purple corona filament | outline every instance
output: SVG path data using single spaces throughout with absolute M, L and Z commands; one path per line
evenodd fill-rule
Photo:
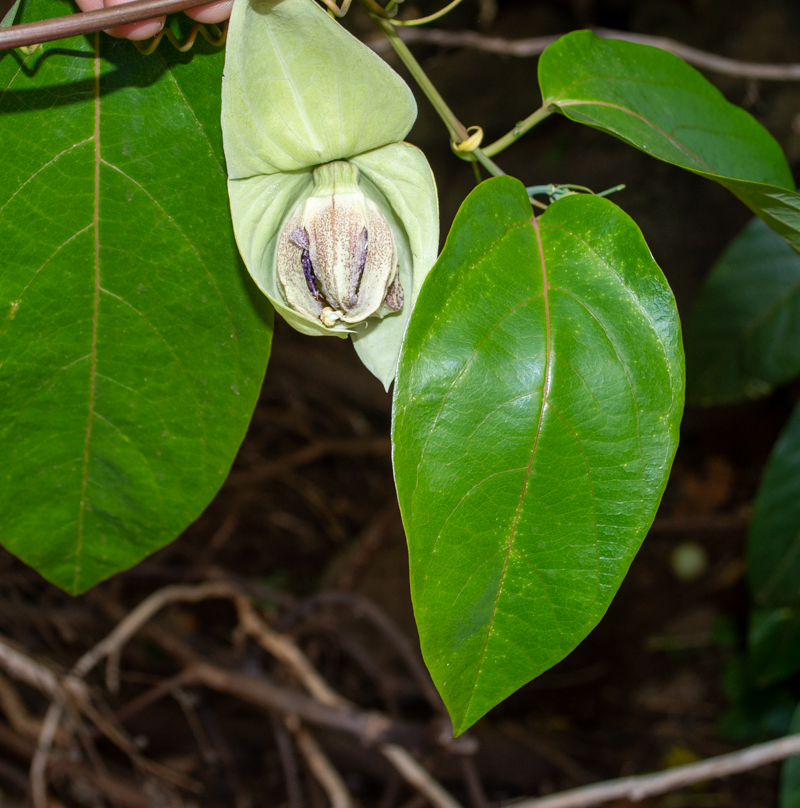
M 309 251 L 309 237 L 305 229 L 299 227 L 294 229 L 290 236 L 290 240 L 301 250 L 301 262 L 304 276 L 309 290 L 315 299 L 319 301 L 323 298 L 316 287 L 316 278 Z
M 357 296 L 365 267 L 367 256 L 368 234 L 367 230 L 363 228 L 359 238 L 354 259 L 356 280 L 354 298 Z
M 301 260 L 304 276 L 309 290 L 316 300 L 321 300 L 321 296 L 316 287 L 316 279 L 313 266 L 308 249 L 303 249 L 301 255 Z

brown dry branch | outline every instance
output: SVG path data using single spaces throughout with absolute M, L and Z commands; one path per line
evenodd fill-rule
M 195 782 L 140 755 L 117 721 L 179 687 L 198 685 L 244 700 L 288 721 L 301 753 L 334 805 L 344 807 L 353 804 L 343 782 L 311 734 L 301 723 L 345 732 L 365 744 L 375 746 L 409 784 L 436 808 L 461 808 L 458 803 L 415 758 L 409 750 L 429 750 L 437 743 L 455 755 L 475 752 L 474 740 L 437 738 L 427 726 L 395 720 L 383 713 L 351 705 L 330 687 L 291 638 L 272 629 L 259 616 L 239 585 L 226 580 L 193 585 L 168 586 L 152 594 L 121 620 L 111 633 L 81 657 L 68 675 L 63 676 L 0 639 L 0 664 L 12 675 L 44 692 L 53 701 L 44 721 L 37 746 L 0 725 L 0 744 L 31 760 L 30 791 L 35 807 L 47 808 L 46 775 L 84 778 L 110 799 L 128 808 L 141 808 L 142 800 L 123 780 L 116 786 L 105 770 L 93 771 L 80 764 L 50 757 L 50 748 L 67 707 L 78 710 L 124 751 L 138 767 L 183 788 L 196 789 Z M 257 639 L 311 694 L 277 684 L 264 675 L 253 675 L 211 664 L 159 625 L 147 622 L 165 605 L 181 601 L 195 602 L 208 598 L 231 598 L 238 608 L 241 631 Z M 800 753 L 800 734 L 656 774 L 629 777 L 515 803 L 515 808 L 583 808 L 620 798 L 639 800 L 706 780 L 745 771 Z M 180 660 L 185 670 L 124 707 L 114 719 L 107 718 L 93 703 L 83 677 L 105 657 L 118 653 L 131 636 L 140 629 Z M 368 602 L 348 594 L 345 601 L 332 597 L 346 593 L 329 593 L 313 605 L 340 603 L 361 608 Z M 3 703 L 13 711 L 22 704 L 12 689 L 6 689 Z M 296 775 L 291 802 L 297 805 L 300 799 Z M 24 712 L 20 728 L 36 721 Z M 308 611 L 308 602 L 294 614 L 294 621 Z M 479 788 L 473 788 L 476 799 L 480 800 Z
M 594 28 L 594 33 L 603 38 L 616 39 L 652 46 L 672 53 L 697 67 L 713 72 L 751 80 L 800 81 L 800 64 L 770 64 L 745 62 L 705 52 L 668 38 L 633 33 L 603 28 Z M 453 48 L 465 47 L 509 56 L 530 57 L 539 55 L 563 34 L 512 40 L 468 30 L 458 31 L 418 28 L 403 28 L 397 31 L 406 44 L 421 43 Z M 385 38 L 375 36 L 366 42 L 376 52 L 386 52 L 392 48 Z
M 236 488 L 244 486 L 257 485 L 330 455 L 341 457 L 357 457 L 373 455 L 388 456 L 391 452 L 391 440 L 387 436 L 357 439 L 336 439 L 322 440 L 311 444 L 274 461 L 266 462 L 246 471 L 232 471 L 225 483 L 226 488 Z
M 102 793 L 111 803 L 130 808 L 149 808 L 150 804 L 137 785 L 118 775 L 111 778 L 101 775 L 84 765 L 71 760 L 54 759 L 49 763 L 48 772 L 55 780 L 71 779 L 84 781 Z M 23 738 L 0 723 L 0 748 L 17 757 L 29 760 L 33 757 L 36 748 L 33 742 Z M 48 802 L 48 808 L 53 808 L 56 801 L 51 798 Z M 25 790 L 29 789 L 29 778 L 25 775 Z
M 315 594 L 298 603 L 279 620 L 278 627 L 284 630 L 304 619 L 317 608 L 328 605 L 340 605 L 348 607 L 356 616 L 365 618 L 375 626 L 399 654 L 409 671 L 413 675 L 426 699 L 434 710 L 441 713 L 444 709 L 442 701 L 433 683 L 416 650 L 408 638 L 390 617 L 371 600 L 352 592 L 329 591 Z
M 324 704 L 342 709 L 350 709 L 350 704 L 335 692 L 315 670 L 306 656 L 289 638 L 270 631 L 256 616 L 251 607 L 240 598 L 237 604 L 244 629 L 258 638 L 264 648 L 283 661 L 316 699 Z M 321 751 L 313 737 L 301 727 L 296 715 L 290 713 L 287 717 L 287 725 L 294 734 L 298 745 L 310 768 L 330 798 L 332 808 L 352 808 L 352 798 L 338 774 Z M 380 751 L 407 781 L 432 803 L 435 808 L 462 808 L 444 789 L 403 747 L 396 744 L 380 744 Z
M 162 588 L 146 598 L 104 639 L 83 655 L 74 666 L 71 672 L 73 676 L 82 678 L 87 674 L 105 657 L 121 649 L 134 634 L 158 612 L 168 604 L 180 602 L 198 602 L 203 600 L 219 598 L 226 599 L 234 599 L 242 593 L 241 587 L 230 581 L 212 581 L 195 585 L 173 585 Z
M 132 635 L 164 606 L 174 602 L 185 601 L 194 602 L 210 598 L 233 598 L 241 591 L 229 582 L 216 581 L 194 586 L 176 585 L 165 587 L 148 597 L 117 625 L 109 635 L 84 654 L 73 667 L 69 675 L 60 683 L 52 673 L 39 666 L 55 680 L 56 690 L 46 676 L 42 686 L 50 686 L 49 696 L 52 700 L 44 719 L 30 769 L 31 797 L 34 808 L 46 808 L 48 799 L 46 775 L 51 748 L 63 718 L 66 704 L 71 700 L 76 702 L 83 712 L 90 710 L 91 706 L 83 679 L 104 657 L 116 655 Z M 17 657 L 23 656 L 6 644 L 0 643 L 0 662 L 13 665 L 26 676 L 46 675 L 34 667 L 24 665 Z M 143 768 L 161 776 L 166 774 L 164 768 L 142 757 L 118 734 L 112 733 L 110 738 L 128 751 L 135 751 L 131 759 Z M 106 728 L 98 726 L 106 735 Z M 192 787 L 190 780 L 186 785 Z
M 203 5 L 204 0 L 135 0 L 118 6 L 10 27 L 0 31 L 0 50 L 36 44 L 93 32 Z M 594 32 L 600 36 L 650 45 L 673 53 L 689 63 L 710 71 L 747 79 L 782 81 L 800 81 L 800 64 L 766 64 L 745 62 L 716 55 L 680 43 L 668 38 L 637 34 L 597 27 Z M 527 57 L 537 55 L 562 35 L 513 40 L 490 36 L 471 31 L 452 31 L 403 27 L 398 31 L 406 43 L 421 42 L 448 47 L 468 47 L 501 54 Z M 390 44 L 382 37 L 369 40 L 368 44 L 376 50 L 389 50 Z
M 471 808 L 489 808 L 489 801 L 485 792 L 481 778 L 473 756 L 462 755 L 460 758 L 460 763 L 462 771 L 462 777 L 468 792 Z
M 663 772 L 627 777 L 582 787 L 540 798 L 527 799 L 512 803 L 512 808 L 589 808 L 612 800 L 627 799 L 635 802 L 711 779 L 725 777 L 757 768 L 796 755 L 800 755 L 800 733 L 773 741 L 758 744 L 742 750 L 694 763 L 676 767 Z
M 284 775 L 289 808 L 303 808 L 303 803 L 296 758 L 289 733 L 284 723 L 275 711 L 271 711 L 271 721 L 280 760 Z
M 406 781 L 411 785 L 436 808 L 462 808 L 461 804 L 456 801 L 411 755 L 406 749 L 397 744 L 386 743 L 380 746 L 381 752 L 392 764 Z
M 333 690 L 330 686 L 316 670 L 308 659 L 289 637 L 273 631 L 257 616 L 249 600 L 244 597 L 237 597 L 236 602 L 241 629 L 247 634 L 255 639 L 262 647 L 285 665 L 312 696 L 321 703 L 342 709 L 350 709 L 350 703 Z
M 58 677 L 51 669 L 15 648 L 9 639 L 0 637 L 0 664 L 13 678 L 22 681 L 38 690 L 50 698 L 63 694 L 63 689 Z
M 285 723 L 294 736 L 298 748 L 306 762 L 312 774 L 325 792 L 330 802 L 331 808 L 355 808 L 354 800 L 341 776 L 330 761 L 311 733 L 299 723 L 296 717 L 290 714 L 286 716 Z
M 41 722 L 33 718 L 29 713 L 18 693 L 9 680 L 0 674 L 0 707 L 12 728 L 25 738 L 33 739 L 37 738 L 41 730 Z
M 202 4 L 205 0 L 134 0 L 117 6 L 0 29 L 0 50 L 31 45 L 93 32 L 174 12 L 192 8 Z M 753 80 L 788 81 L 800 81 L 800 64 L 770 64 L 746 62 L 712 54 L 665 37 L 638 34 L 597 27 L 595 32 L 598 36 L 649 45 L 671 52 L 693 65 L 712 72 Z M 541 54 L 547 46 L 563 35 L 558 35 L 512 40 L 471 31 L 452 31 L 414 27 L 399 29 L 400 36 L 407 44 L 416 43 L 434 44 L 444 47 L 466 47 L 506 55 L 529 57 Z M 384 37 L 374 37 L 366 43 L 378 52 L 390 50 L 391 46 Z
M 134 1 L 112 7 L 8 27 L 0 30 L 0 50 L 42 43 L 97 31 L 196 7 L 205 3 L 208 0 L 132 0 Z

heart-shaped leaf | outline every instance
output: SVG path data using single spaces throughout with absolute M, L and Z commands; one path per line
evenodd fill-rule
M 245 430 L 258 394 L 270 347 L 270 316 L 239 262 L 231 230 L 219 125 L 219 91 L 223 54 L 202 44 L 183 56 L 165 43 L 155 55 L 143 58 L 129 42 L 98 35 L 59 42 L 26 58 L 7 52 L 0 62 L 0 137 L 4 150 L 0 197 L 0 241 L 2 248 L 0 348 L 0 444 L 3 460 L 0 484 L 0 542 L 54 583 L 76 594 L 170 541 L 200 513 L 223 482 Z M 65 4 L 49 0 L 35 5 L 36 14 L 49 17 L 68 12 Z
M 709 274 L 686 326 L 685 337 L 687 360 L 687 397 L 704 405 L 731 403 L 746 398 L 759 398 L 800 373 L 800 257 L 785 241 L 759 219 L 754 219 L 728 246 Z
M 714 180 L 727 187 L 771 227 L 800 251 L 800 202 L 786 158 L 774 138 L 748 113 L 732 104 L 696 70 L 668 52 L 650 46 L 599 38 L 587 30 L 565 35 L 547 48 L 540 58 L 538 72 L 543 101 L 568 117 L 616 136 L 648 154 Z
M 562 659 L 596 624 L 608 606 L 653 519 L 674 453 L 683 403 L 683 364 L 679 323 L 673 298 L 636 225 L 610 201 L 590 196 L 567 196 L 535 219 L 522 183 L 505 177 L 483 182 L 462 205 L 443 251 L 422 290 L 407 330 L 396 385 L 393 429 L 395 474 L 409 546 L 412 594 L 424 657 L 459 734 L 518 687 Z

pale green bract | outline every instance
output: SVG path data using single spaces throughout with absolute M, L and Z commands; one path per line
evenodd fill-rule
M 229 26 L 222 96 L 222 123 L 232 215 L 238 246 L 251 276 L 288 323 L 307 335 L 351 336 L 362 362 L 388 387 L 394 377 L 404 330 L 423 280 L 436 259 L 438 243 L 438 207 L 435 184 L 428 162 L 418 149 L 402 141 L 416 118 L 416 103 L 407 85 L 382 59 L 348 33 L 311 0 L 236 0 Z M 355 323 L 337 322 L 331 326 L 289 305 L 277 274 L 276 255 L 280 234 L 313 192 L 313 168 L 341 159 L 357 165 L 360 190 L 377 208 L 390 227 L 396 248 L 399 280 L 405 299 L 401 311 Z

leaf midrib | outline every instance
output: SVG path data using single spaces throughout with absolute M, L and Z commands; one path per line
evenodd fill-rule
M 545 409 L 547 405 L 550 385 L 551 351 L 551 331 L 549 298 L 548 294 L 549 286 L 547 271 L 539 223 L 535 215 L 530 221 L 536 238 L 542 276 L 542 296 L 545 314 L 545 361 L 543 373 L 542 395 L 537 428 L 517 507 L 506 548 L 506 557 L 504 562 L 497 593 L 490 618 L 488 622 L 486 636 L 481 652 L 473 685 L 464 712 L 465 721 L 472 704 L 486 657 L 487 650 L 500 600 L 516 535 L 518 523 L 541 431 Z
M 95 32 L 94 41 L 94 57 L 93 61 L 94 79 L 94 132 L 93 137 L 95 146 L 94 175 L 94 205 L 92 222 L 94 241 L 94 283 L 90 373 L 89 388 L 89 402 L 82 463 L 81 486 L 81 497 L 79 507 L 75 561 L 72 589 L 73 593 L 80 592 L 79 581 L 81 569 L 80 561 L 84 538 L 89 455 L 95 400 L 97 368 L 97 334 L 100 287 L 99 258 L 99 211 L 100 181 L 100 70 L 99 32 Z

